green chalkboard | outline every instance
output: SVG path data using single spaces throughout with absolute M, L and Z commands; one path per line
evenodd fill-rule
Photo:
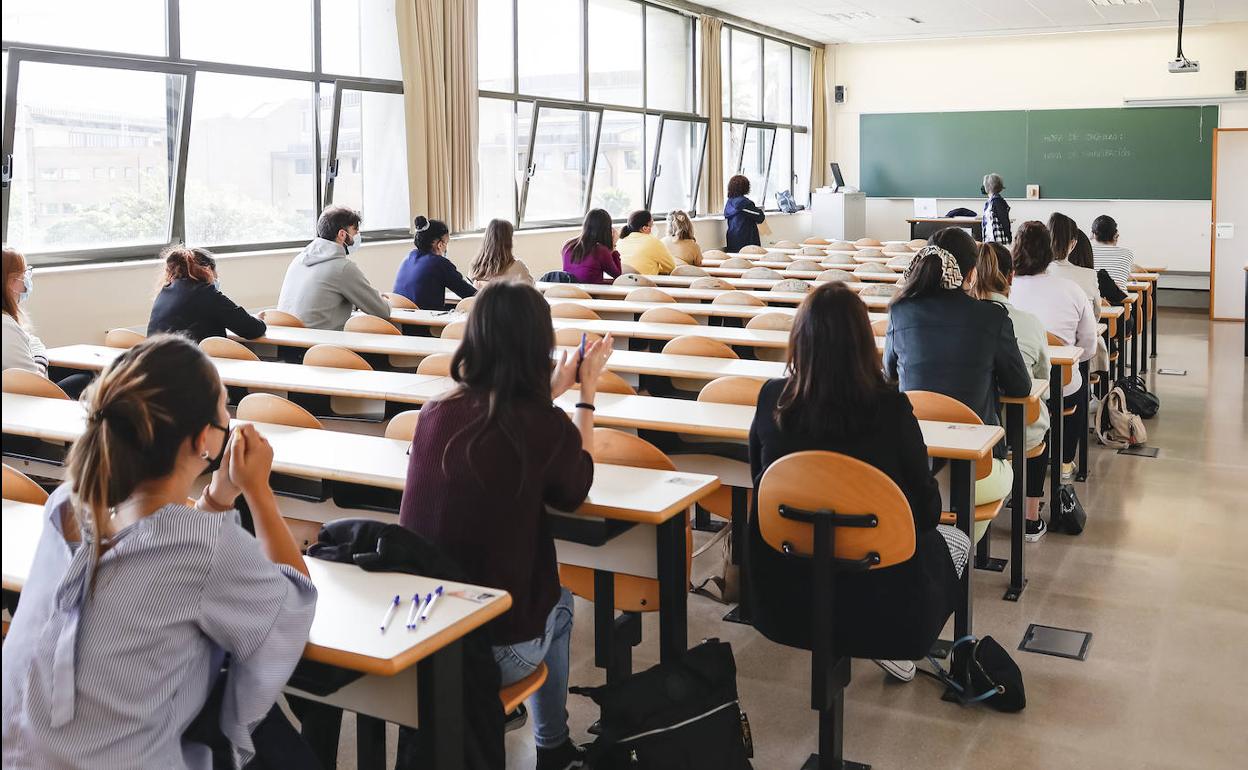
M 862 114 L 860 121 L 860 152 L 861 188 L 871 197 L 977 197 L 983 173 L 999 172 L 1006 181 L 1008 197 L 1024 197 L 1026 184 L 1040 184 L 1042 198 L 1210 200 L 1212 137 L 1219 118 L 1217 106 L 886 114 Z

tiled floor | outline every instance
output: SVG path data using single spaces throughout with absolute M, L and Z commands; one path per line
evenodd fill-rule
M 1001 601 L 1006 576 L 975 571 L 975 630 L 996 637 L 1021 665 L 1027 689 L 1028 709 L 1014 716 L 943 703 L 936 683 L 921 677 L 906 685 L 890 681 L 868 661 L 856 661 L 847 700 L 846 756 L 882 768 L 1241 768 L 1248 752 L 1248 672 L 1242 657 L 1248 646 L 1248 450 L 1242 324 L 1209 324 L 1203 317 L 1171 311 L 1163 316 L 1159 363 L 1189 371 L 1185 377 L 1147 375 L 1162 400 L 1161 414 L 1147 423 L 1150 444 L 1162 448 L 1158 459 L 1121 456 L 1093 447 L 1090 482 L 1078 488 L 1090 518 L 1087 530 L 1078 539 L 1054 534 L 1027 549 L 1029 584 L 1019 603 Z M 754 731 L 757 769 L 797 768 L 816 745 L 815 720 L 808 706 L 809 655 L 772 644 L 747 627 L 722 623 L 723 606 L 690 596 L 690 640 L 716 636 L 732 642 L 738 663 L 740 696 Z M 1082 629 L 1095 634 L 1086 663 L 1014 651 L 1030 622 Z M 591 663 L 591 624 L 580 622 L 573 643 L 573 683 L 594 685 L 603 679 Z M 508 736 L 508 769 L 533 767 L 532 738 L 523 730 Z M 573 696 L 570 706 L 573 735 L 581 740 L 596 716 L 588 701 Z M 657 660 L 657 624 L 647 617 L 644 643 L 634 654 L 637 669 Z M 345 722 L 340 767 L 354 768 L 353 729 Z M 994 533 L 994 554 L 1008 554 L 1007 531 Z M 590 617 L 590 605 L 578 601 L 579 618 Z

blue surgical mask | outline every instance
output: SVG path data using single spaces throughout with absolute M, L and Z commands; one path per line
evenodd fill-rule
M 212 287 L 220 292 L 220 282 L 219 278 L 214 278 L 212 282 Z
M 28 268 L 23 275 L 23 291 L 19 293 L 18 302 L 25 302 L 33 292 L 33 281 L 31 272 Z

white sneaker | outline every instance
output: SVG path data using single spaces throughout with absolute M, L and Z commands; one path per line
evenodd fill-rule
M 872 661 L 889 674 L 898 680 L 904 682 L 909 682 L 913 680 L 916 674 L 916 664 L 912 661 L 900 660 L 873 659 Z

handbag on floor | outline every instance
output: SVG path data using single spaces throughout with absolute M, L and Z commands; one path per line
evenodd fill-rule
M 752 745 L 747 718 L 739 708 L 735 664 L 730 645 L 712 638 L 691 649 L 678 660 L 659 664 L 620 681 L 594 688 L 570 687 L 569 692 L 590 697 L 601 708 L 600 735 L 588 748 L 588 767 L 599 770 L 699 770 L 710 767 L 719 770 L 749 770 Z
M 731 526 L 725 526 L 704 544 L 694 551 L 691 558 L 695 560 L 699 556 L 719 544 L 718 553 L 712 553 L 712 558 L 717 560 L 717 572 L 690 589 L 692 593 L 709 598 L 721 604 L 737 604 L 740 600 L 740 567 L 732 562 L 733 539 Z M 718 591 L 718 596 L 708 588 L 708 584 L 713 585 Z
M 933 675 L 953 691 L 963 705 L 982 703 L 998 711 L 1011 713 L 1023 710 L 1026 704 L 1025 690 L 1021 672 L 1006 650 L 990 636 L 980 638 L 966 636 L 953 643 L 950 650 L 951 658 L 955 649 L 963 645 L 970 644 L 970 660 L 968 666 L 968 681 L 964 683 L 958 682 L 932 657 L 927 658 L 937 673 Z
M 1097 439 L 1102 445 L 1120 449 L 1147 443 L 1147 431 L 1140 416 L 1130 411 L 1128 407 L 1127 396 L 1121 388 L 1115 386 L 1097 405 L 1095 422 Z
M 1062 484 L 1059 489 L 1059 505 L 1057 510 L 1050 512 L 1050 527 L 1053 531 L 1071 535 L 1078 535 L 1082 533 L 1086 525 L 1087 515 L 1075 492 L 1073 485 L 1069 484 Z
M 1160 404 L 1159 398 L 1147 390 L 1144 379 L 1140 376 L 1128 377 L 1119 378 L 1114 386 L 1122 390 L 1124 394 L 1126 407 L 1129 411 L 1145 419 L 1150 419 L 1156 415 L 1159 410 Z

